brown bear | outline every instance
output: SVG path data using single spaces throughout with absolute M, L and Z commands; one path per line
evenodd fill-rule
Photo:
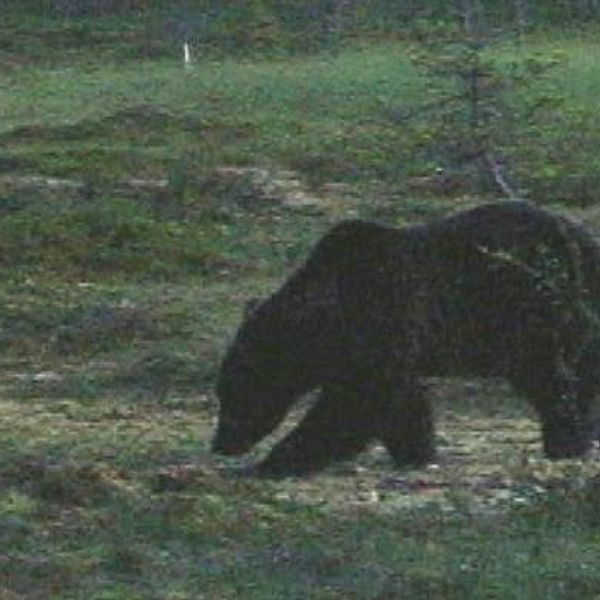
M 296 400 L 313 389 L 320 394 L 299 425 L 274 447 L 257 469 L 259 474 L 276 477 L 303 474 L 321 469 L 333 460 L 352 458 L 374 440 L 382 442 L 396 465 L 423 465 L 435 457 L 432 409 L 421 382 L 429 376 L 504 377 L 531 402 L 540 417 L 544 452 L 551 458 L 584 456 L 597 436 L 600 382 L 600 245 L 588 228 L 524 201 L 487 204 L 424 224 L 395 228 L 358 220 L 339 223 L 318 242 L 308 258 L 273 295 L 260 304 L 244 321 L 223 360 L 217 386 L 220 408 L 213 450 L 230 456 L 244 453 L 277 427 Z

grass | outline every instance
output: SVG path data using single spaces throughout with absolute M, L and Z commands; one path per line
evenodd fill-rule
M 443 418 L 442 434 L 448 438 L 440 471 L 393 474 L 376 451 L 362 458 L 359 472 L 338 468 L 308 480 L 268 483 L 232 477 L 205 452 L 212 412 L 198 406 L 198 398 L 183 399 L 177 408 L 172 405 L 119 399 L 87 401 L 41 398 L 21 402 L 4 400 L 2 475 L 2 585 L 18 598 L 198 598 L 278 598 L 286 595 L 299 598 L 480 598 L 569 598 L 575 588 L 579 597 L 593 598 L 598 585 L 596 545 L 598 541 L 597 500 L 593 468 L 571 463 L 558 468 L 533 457 L 527 466 L 517 465 L 514 448 L 531 453 L 532 427 L 513 418 L 471 420 L 470 429 L 450 414 Z M 458 453 L 455 439 L 466 437 L 467 452 Z M 489 439 L 490 426 L 497 432 Z
M 141 175 L 166 177 L 182 167 L 196 171 L 224 164 L 273 164 L 297 170 L 312 182 L 352 181 L 365 186 L 375 178 L 390 185 L 412 176 L 431 174 L 442 158 L 431 152 L 437 133 L 430 111 L 410 120 L 398 116 L 412 114 L 417 106 L 436 104 L 435 85 L 409 61 L 410 45 L 384 42 L 348 48 L 342 52 L 274 58 L 259 55 L 246 59 L 198 57 L 198 63 L 185 72 L 174 48 L 169 55 L 153 58 L 133 60 L 98 60 L 89 44 L 73 55 L 49 52 L 53 64 L 16 64 L 9 70 L 0 97 L 4 113 L 0 131 L 5 169 L 82 178 L 95 183 L 126 177 L 133 172 Z M 512 125 L 515 142 L 502 149 L 516 160 L 518 175 L 533 196 L 541 200 L 593 201 L 599 170 L 593 157 L 597 78 L 593 75 L 593 57 L 599 48 L 589 36 L 555 42 L 540 37 L 520 46 L 517 53 L 561 51 L 563 65 L 516 94 L 516 102 L 533 106 L 544 96 L 565 97 L 565 103 L 537 111 L 533 117 L 526 110 Z M 510 48 L 500 47 L 499 53 L 515 53 Z M 143 45 L 143 39 L 136 39 L 135 49 Z M 559 132 L 569 129 L 567 138 Z
M 82 25 L 49 22 L 5 23 L 1 48 L 0 123 L 0 303 L 0 598 L 14 600 L 307 598 L 330 599 L 594 599 L 598 592 L 598 462 L 551 463 L 541 458 L 538 429 L 529 411 L 499 382 L 437 380 L 440 464 L 424 471 L 392 472 L 382 450 L 376 446 L 357 460 L 308 479 L 268 482 L 240 476 L 238 471 L 266 451 L 269 441 L 241 460 L 220 459 L 207 452 L 216 410 L 213 388 L 219 357 L 239 322 L 245 300 L 271 292 L 333 221 L 359 215 L 401 224 L 483 201 L 473 193 L 445 196 L 406 194 L 405 178 L 431 172 L 420 128 L 400 125 L 390 117 L 428 102 L 429 81 L 407 58 L 404 42 L 357 43 L 334 53 L 289 56 L 203 57 L 186 72 L 167 44 L 151 43 L 138 24 L 121 22 L 81 32 Z M 598 45 L 591 39 L 555 39 L 566 56 L 566 65 L 547 75 L 544 86 L 568 86 L 570 111 L 544 114 L 537 143 L 521 150 L 539 162 L 538 185 L 551 186 L 573 164 L 582 188 L 596 177 L 595 162 L 572 140 L 591 140 L 596 132 L 593 57 Z M 594 205 L 578 209 L 559 201 L 562 187 L 546 200 L 597 225 Z M 217 168 L 229 165 L 265 168 L 267 184 L 248 171 L 236 177 L 221 176 Z M 319 199 L 316 204 L 284 206 L 285 185 L 294 193 Z M 557 164 L 561 170 L 544 180 L 541 168 Z M 526 43 L 544 49 L 551 41 L 533 38 Z M 158 51 L 145 55 L 146 43 Z
M 419 86 L 419 78 L 397 47 L 381 47 L 374 52 L 354 51 L 332 59 L 318 57 L 280 61 L 235 62 L 230 60 L 196 65 L 192 71 L 184 73 L 180 64 L 173 60 L 80 68 L 71 67 L 13 74 L 11 93 L 0 99 L 11 118 L 4 122 L 4 142 L 16 160 L 46 164 L 46 171 L 68 175 L 82 171 L 94 156 L 100 157 L 98 175 L 117 176 L 136 170 L 142 173 L 170 170 L 165 157 L 193 156 L 190 161 L 212 164 L 245 163 L 253 156 L 252 164 L 278 162 L 294 167 L 310 166 L 312 162 L 332 163 L 328 170 L 350 169 L 367 152 L 371 136 L 383 134 L 384 122 L 380 114 L 388 98 L 402 97 L 410 102 L 410 86 Z M 333 150 L 350 137 L 357 137 L 351 157 L 335 156 Z M 101 112 L 90 115 L 90 98 L 103 97 Z M 390 146 L 399 135 L 390 128 L 387 141 Z M 353 126 L 349 132 L 339 128 L 345 119 Z M 61 147 L 60 164 L 52 149 Z

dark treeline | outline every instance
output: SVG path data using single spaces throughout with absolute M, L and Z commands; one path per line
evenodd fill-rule
M 250 26 L 259 22 L 294 30 L 314 25 L 317 20 L 323 27 L 335 28 L 344 25 L 352 29 L 363 28 L 399 29 L 409 27 L 422 20 L 447 21 L 460 20 L 472 13 L 492 26 L 513 24 L 532 26 L 570 22 L 577 23 L 600 18 L 600 0 L 432 0 L 425 2 L 421 0 L 304 0 L 300 3 L 296 0 L 182 0 L 169 2 L 162 0 L 5 0 L 0 3 L 4 8 L 49 16 L 76 18 L 132 13 L 143 14 L 157 11 L 171 13 L 188 13 L 191 17 L 200 18 L 216 27 L 227 21 L 237 18 L 250 19 L 245 22 Z
M 0 0 L 0 6 L 6 21 L 18 26 L 32 19 L 58 20 L 95 29 L 94 21 L 105 19 L 120 20 L 127 27 L 135 22 L 162 43 L 187 41 L 195 45 L 226 52 L 270 49 L 293 51 L 313 50 L 337 45 L 342 39 L 421 36 L 431 39 L 432 32 L 445 29 L 473 32 L 477 30 L 485 35 L 495 31 L 520 33 L 541 28 L 578 28 L 600 21 L 600 0 L 429 0 L 307 0 L 180 0 L 169 2 L 165 0 Z

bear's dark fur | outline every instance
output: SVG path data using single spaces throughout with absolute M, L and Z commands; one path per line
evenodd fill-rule
M 242 324 L 222 363 L 217 389 L 220 405 L 218 428 L 213 444 L 214 451 L 226 454 L 243 454 L 278 425 L 299 396 L 317 388 L 321 394 L 298 426 L 274 447 L 257 471 L 268 476 L 297 475 L 320 469 L 333 460 L 351 458 L 376 439 L 382 442 L 397 465 L 422 465 L 435 457 L 432 411 L 420 380 L 429 376 L 503 376 L 532 403 L 540 417 L 544 449 L 549 458 L 576 457 L 585 454 L 595 438 L 600 384 L 600 245 L 584 226 L 525 202 L 505 202 L 481 206 L 426 224 L 397 229 L 358 220 L 340 223 L 320 240 L 307 260 L 276 293 L 259 305 Z

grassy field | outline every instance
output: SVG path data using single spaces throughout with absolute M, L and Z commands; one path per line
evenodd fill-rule
M 596 461 L 550 463 L 541 457 L 537 426 L 530 413 L 501 382 L 433 381 L 439 424 L 440 463 L 422 471 L 394 472 L 381 449 L 374 447 L 353 464 L 339 465 L 309 479 L 269 482 L 236 476 L 236 470 L 264 453 L 269 441 L 241 461 L 217 458 L 207 452 L 216 409 L 213 387 L 219 357 L 236 328 L 246 299 L 271 292 L 331 224 L 344 217 L 367 216 L 399 225 L 484 201 L 469 188 L 446 196 L 415 189 L 436 167 L 424 151 L 427 131 L 417 123 L 400 124 L 393 116 L 430 102 L 431 79 L 410 62 L 408 42 L 355 43 L 330 52 L 276 56 L 200 56 L 187 71 L 180 62 L 179 49 L 159 42 L 134 24 L 104 22 L 96 29 L 78 22 L 8 22 L 0 32 L 0 261 L 2 269 L 0 339 L 0 600 L 272 599 L 598 599 L 600 591 L 600 467 Z M 598 226 L 600 218 L 593 196 L 600 171 L 597 155 L 598 43 L 591 37 L 536 36 L 524 42 L 527 52 L 561 50 L 563 63 L 514 100 L 529 103 L 549 88 L 567 96 L 567 109 L 547 109 L 514 152 L 525 160 L 525 179 L 541 201 Z

